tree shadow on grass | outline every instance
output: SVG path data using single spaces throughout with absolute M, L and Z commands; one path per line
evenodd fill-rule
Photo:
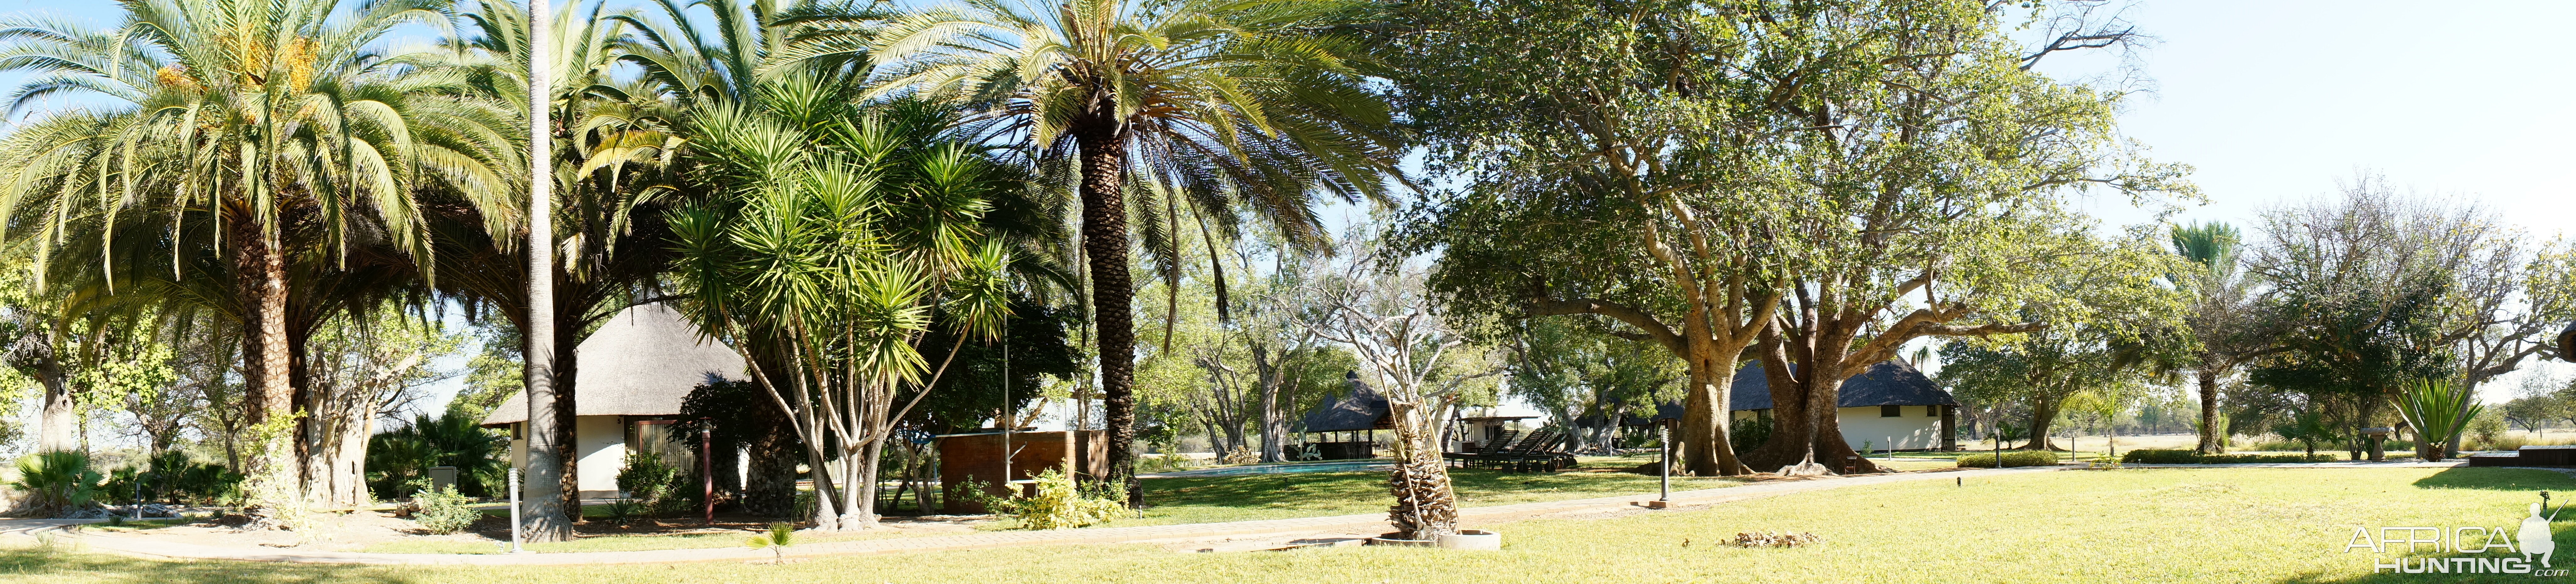
M 2565 491 L 2576 490 L 2576 478 L 2558 471 L 2535 469 L 2476 467 L 2453 467 L 2414 482 L 2413 486 L 2426 489 L 2475 489 L 2509 491 L 2532 491 L 2554 490 Z
M 1388 499 L 1387 472 L 1319 472 L 1252 475 L 1147 479 L 1144 483 L 1149 506 L 1266 506 L 1271 508 L 1314 509 L 1350 506 L 1354 498 Z M 1517 493 L 1550 492 L 1603 496 L 1647 492 L 1657 488 L 1655 476 L 1627 473 L 1604 467 L 1576 467 L 1562 471 L 1518 473 L 1492 469 L 1450 469 L 1450 476 L 1462 502 Z M 1677 476 L 1673 487 L 1678 490 L 1735 485 L 1741 481 L 1715 481 Z
M 326 583 L 362 583 L 405 584 L 418 581 L 408 578 L 389 576 L 365 566 L 296 564 L 210 560 L 192 561 L 158 561 L 95 553 L 80 553 L 46 546 L 0 548 L 0 581 L 32 576 L 54 576 L 108 582 L 211 584 L 226 583 Z

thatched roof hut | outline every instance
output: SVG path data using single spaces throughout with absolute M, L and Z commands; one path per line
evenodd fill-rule
M 698 385 L 712 381 L 746 379 L 744 361 L 731 349 L 698 335 L 694 326 L 673 309 L 657 303 L 630 307 L 603 324 L 577 348 L 578 365 L 574 381 L 577 416 L 667 416 L 679 414 L 683 399 Z M 524 392 L 498 406 L 483 422 L 484 427 L 497 427 L 525 421 L 528 415 Z
M 1359 380 L 1356 372 L 1348 372 L 1345 380 L 1351 392 L 1347 399 L 1329 396 L 1303 418 L 1302 432 L 1330 432 L 1359 431 L 1390 428 L 1388 400 L 1379 394 L 1371 387 Z

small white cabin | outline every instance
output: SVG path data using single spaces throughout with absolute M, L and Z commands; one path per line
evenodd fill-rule
M 1873 364 L 1867 371 L 1847 379 L 1839 389 L 1837 421 L 1845 441 L 1857 451 L 1867 445 L 1874 450 L 1955 450 L 1955 399 L 1912 366 L 1901 361 L 1891 360 Z M 1730 400 L 1735 421 L 1769 418 L 1773 405 L 1763 364 L 1755 363 L 1741 369 L 1733 379 Z
M 695 451 L 667 440 L 668 430 L 680 412 L 682 401 L 696 386 L 713 381 L 746 379 L 744 363 L 735 351 L 697 335 L 696 329 L 674 310 L 660 304 L 648 304 L 627 308 L 606 322 L 578 346 L 574 377 L 576 474 L 582 498 L 618 497 L 616 478 L 629 452 L 654 452 L 685 469 L 696 465 Z M 484 427 L 508 427 L 511 431 L 511 464 L 525 472 L 525 422 L 529 416 L 524 392 L 500 405 L 482 422 Z

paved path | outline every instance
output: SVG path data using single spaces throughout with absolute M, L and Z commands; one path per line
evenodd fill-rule
M 2412 461 L 2360 462 L 2349 461 L 2337 462 L 2302 463 L 2234 463 L 2212 464 L 2123 464 L 2122 468 L 2423 468 L 2466 467 L 2466 460 L 2450 460 L 2437 462 Z
M 331 564 L 480 565 L 512 566 L 650 563 L 768 559 L 771 552 L 738 547 L 671 550 L 474 555 L 456 554 L 402 554 L 254 549 L 164 542 L 81 533 L 63 527 L 95 520 L 0 520 L 0 536 L 57 535 L 91 550 L 162 559 L 210 559 Z M 794 545 L 783 553 L 794 557 L 867 555 L 894 553 L 976 549 L 1032 545 L 1125 543 L 1142 541 L 1335 531 L 1387 529 L 1384 513 L 1321 517 L 1136 527 L 1121 527 L 1042 531 L 997 531 L 960 535 L 865 540 Z M 1951 478 L 1977 478 L 2053 471 L 2076 467 L 2062 466 L 1905 473 L 1773 482 L 1670 493 L 1671 506 L 1715 504 L 1788 494 L 1848 487 Z M 1555 513 L 1623 509 L 1655 499 L 1655 493 L 1548 502 L 1465 508 L 1460 510 L 1461 523 L 1505 521 Z

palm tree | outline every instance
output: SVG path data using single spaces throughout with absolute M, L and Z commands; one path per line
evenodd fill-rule
M 2245 363 L 2279 350 L 2265 340 L 2262 327 L 2254 326 L 2255 312 L 2247 280 L 2239 269 L 2240 231 L 2225 223 L 2175 225 L 2170 232 L 2175 254 L 2200 269 L 2173 278 L 2193 291 L 2185 321 L 2197 343 L 2189 360 L 2198 384 L 2200 411 L 2198 453 L 2216 453 L 2224 451 L 2218 406 L 2220 381 Z
M 883 74 L 875 96 L 912 95 L 974 108 L 973 128 L 1021 144 L 1058 188 L 1073 183 L 1081 201 L 1081 251 L 1086 261 L 1109 437 L 1110 477 L 1126 486 L 1131 505 L 1142 496 L 1133 477 L 1135 420 L 1131 385 L 1134 341 L 1128 254 L 1130 197 L 1150 239 L 1175 230 L 1185 202 L 1190 214 L 1230 221 L 1237 198 L 1305 250 L 1326 244 L 1312 193 L 1327 192 L 1347 200 L 1382 199 L 1387 177 L 1397 177 L 1390 110 L 1365 85 L 1357 43 L 1330 30 L 1358 15 L 1363 3 L 1334 0 L 1186 0 L 1155 4 L 1114 0 L 1043 0 L 1025 8 L 995 0 L 970 0 L 961 8 L 939 7 L 899 16 L 874 35 L 872 58 Z
M 509 200 L 505 169 L 513 148 L 479 139 L 492 134 L 481 106 L 427 88 L 378 48 L 391 30 L 409 24 L 445 25 L 444 1 L 384 0 L 347 9 L 337 0 L 123 0 L 128 17 L 118 30 L 94 31 L 67 23 L 20 18 L 0 28 L 0 37 L 13 41 L 0 54 L 9 69 L 34 74 L 12 94 L 11 112 L 60 96 L 87 96 L 116 104 L 95 110 L 59 110 L 12 135 L 0 157 L 0 217 L 41 264 L 52 261 L 57 243 L 87 237 L 103 255 L 118 247 L 113 237 L 138 223 L 162 224 L 172 279 L 190 276 L 187 247 L 212 248 L 225 262 L 209 274 L 227 283 L 225 295 L 200 295 L 242 322 L 249 413 L 264 440 L 253 448 L 253 498 L 265 508 L 298 498 L 286 426 L 292 402 L 295 274 L 333 270 L 379 257 L 398 257 L 427 279 L 431 247 L 426 227 L 436 196 L 454 196 L 461 207 Z

